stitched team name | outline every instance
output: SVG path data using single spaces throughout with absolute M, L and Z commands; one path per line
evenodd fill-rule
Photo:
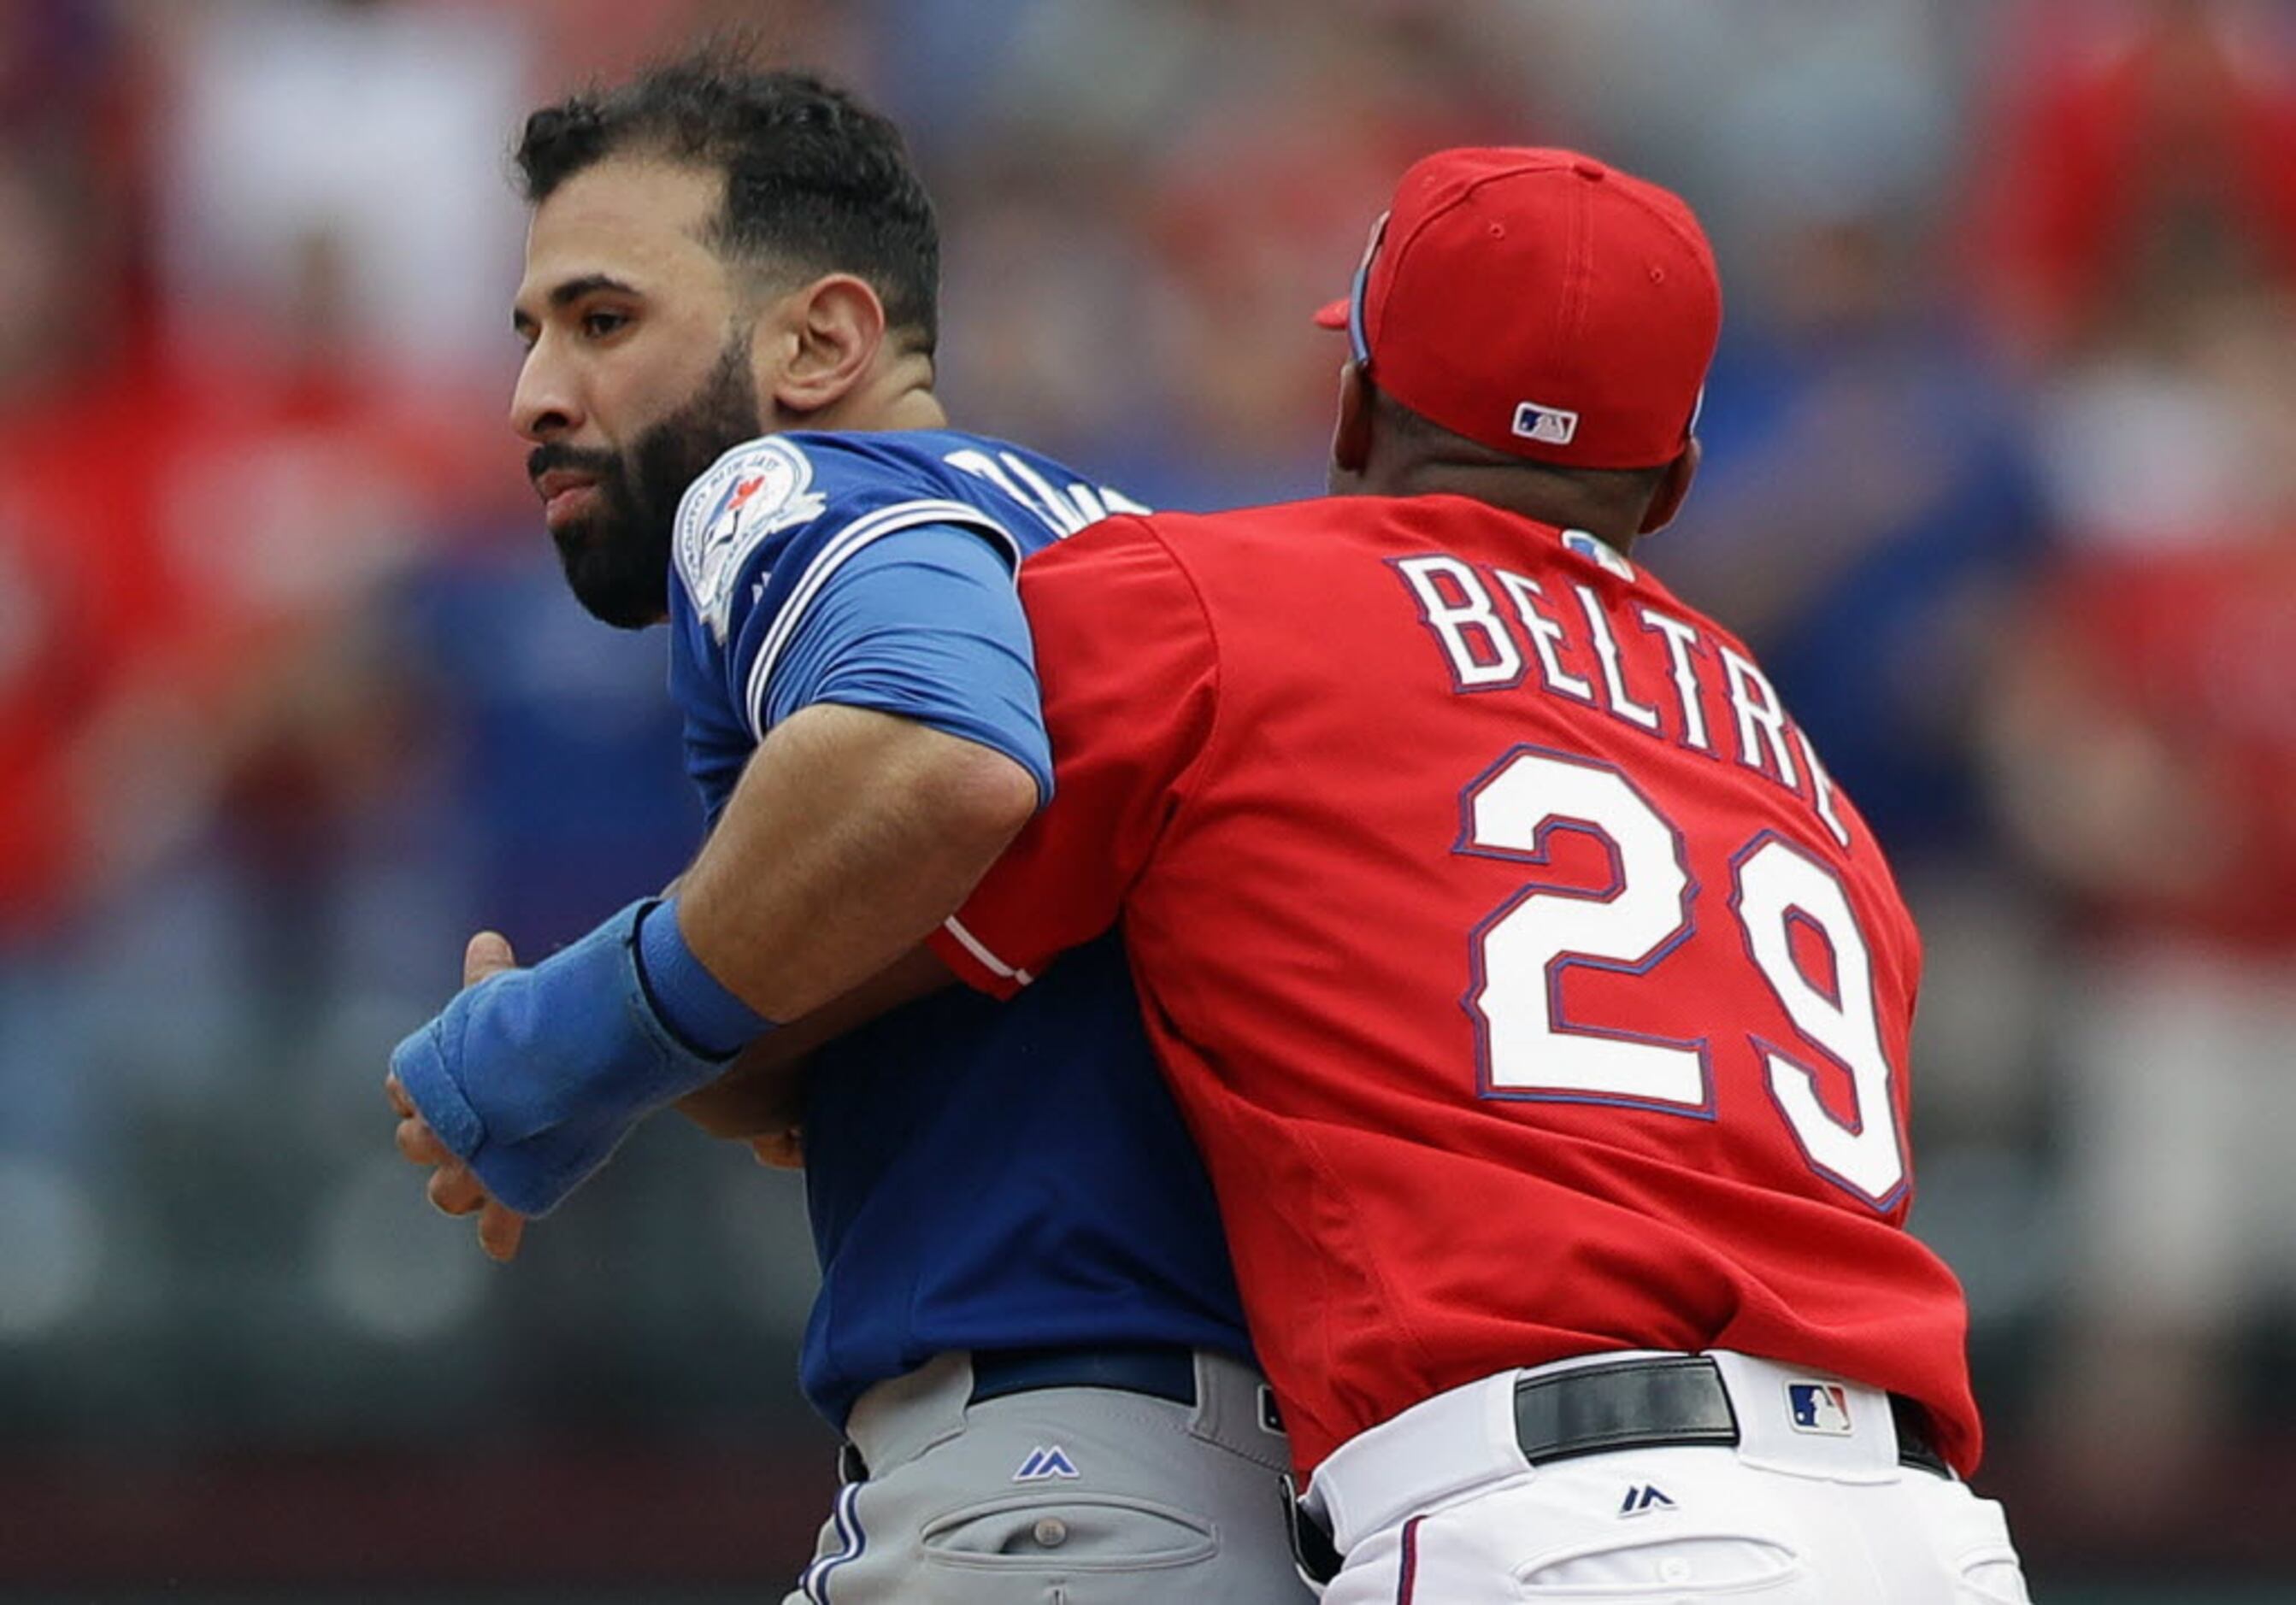
M 1652 737 L 1718 757 L 1722 757 L 1708 709 L 1718 664 L 1734 760 L 1807 801 L 1842 848 L 1851 841 L 1836 807 L 1834 788 L 1804 732 L 1787 717 L 1774 687 L 1755 664 L 1711 633 L 1642 603 L 1633 607 L 1636 625 L 1664 642 L 1668 670 L 1661 684 L 1630 684 L 1627 654 L 1598 592 L 1588 583 L 1546 585 L 1520 574 L 1440 553 L 1392 560 L 1460 692 L 1490 692 L 1515 689 L 1534 674 L 1543 692 L 1601 711 Z

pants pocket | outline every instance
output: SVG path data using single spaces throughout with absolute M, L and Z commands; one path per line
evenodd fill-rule
M 1964 1565 L 1958 1585 L 1967 1605 L 2030 1605 L 2030 1597 L 2019 1561 L 2013 1556 L 1981 1559 Z
M 1794 1598 L 1807 1580 L 1807 1568 L 1792 1549 L 1766 1539 L 1737 1535 L 1674 1535 L 1663 1538 L 1587 1548 L 1567 1555 L 1549 1555 L 1514 1574 L 1521 1597 L 1536 1601 L 1628 1599 L 1662 1596 L 1685 1601 L 1752 1596 Z
M 2030 1605 L 2030 1593 L 2000 1506 L 1992 1501 L 1973 1500 L 1972 1526 L 1980 1529 L 1965 1542 L 1956 1557 L 1956 1585 L 1967 1605 Z
M 1067 1494 L 1059 1497 L 1003 1498 L 952 1511 L 930 1522 L 920 1534 L 923 1552 L 930 1560 L 959 1568 L 1057 1570 L 1064 1573 L 1158 1569 L 1193 1565 L 1211 1558 L 1218 1551 L 1215 1531 L 1206 1520 L 1178 1509 L 1144 1499 L 1117 1495 Z
M 1976 1496 L 1965 1485 L 1956 1482 L 1921 1487 L 1929 1499 L 1939 1559 L 1951 1578 L 1959 1605 L 2030 1605 L 2030 1597 L 2003 1509 L 1998 1503 Z

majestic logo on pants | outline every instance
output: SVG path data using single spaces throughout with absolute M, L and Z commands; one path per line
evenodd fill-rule
M 1040 1445 L 1034 1448 L 1011 1479 L 1016 1483 L 1059 1479 L 1078 1479 L 1081 1474 L 1062 1446 L 1056 1445 L 1048 1449 Z
M 1657 1511 L 1670 1511 L 1678 1508 L 1674 1501 L 1655 1485 L 1644 1484 L 1629 1487 L 1618 1514 L 1622 1517 L 1644 1515 Z
M 1840 1384 L 1815 1382 L 1798 1382 L 1787 1384 L 1792 1422 L 1798 1431 L 1833 1436 L 1849 1436 L 1853 1429 L 1849 1412 L 1846 1389 Z

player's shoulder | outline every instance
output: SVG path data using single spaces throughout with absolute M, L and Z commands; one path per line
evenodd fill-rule
M 1587 531 L 1541 522 L 1463 495 L 1405 496 L 1334 495 L 1205 513 L 1163 512 L 1145 520 L 1117 520 L 1093 534 L 1094 543 L 1154 543 L 1213 602 L 1251 615 L 1283 616 L 1291 597 L 1328 610 L 1392 596 L 1392 577 L 1439 569 L 1442 586 L 1472 585 L 1459 597 L 1538 598 L 1538 605 L 1570 604 L 1583 591 L 1590 606 L 1652 610 L 1694 626 L 1743 658 L 1744 643 L 1680 599 L 1645 564 Z M 1127 521 L 1139 527 L 1135 536 L 1119 533 Z
M 1111 512 L 1104 520 L 1030 560 L 1021 571 L 1025 595 L 1033 576 L 1066 576 L 1069 589 L 1089 587 L 1125 596 L 1122 607 L 1128 624 L 1158 597 L 1183 611 L 1210 612 L 1227 602 L 1254 615 L 1295 617 L 1284 597 L 1319 586 L 1318 572 L 1345 537 L 1334 536 L 1334 528 L 1349 517 L 1332 502 L 1306 501 L 1209 512 Z
M 1010 540 L 1006 517 L 947 459 L 979 438 L 945 430 L 869 433 L 793 432 L 757 438 L 730 448 L 689 486 L 679 504 L 673 533 L 671 561 L 694 610 L 721 640 L 736 593 L 781 566 L 785 556 L 809 561 L 818 548 L 841 539 L 862 540 L 885 528 L 937 522 L 975 526 Z
M 1213 512 L 1142 511 L 1127 517 L 1111 516 L 1106 527 L 1091 532 L 1095 543 L 1122 541 L 1135 545 L 1160 547 L 1185 567 L 1205 561 L 1242 560 L 1307 552 L 1318 535 L 1327 534 L 1347 520 L 1335 497 L 1259 504 Z
M 857 485 L 888 482 L 916 488 L 947 486 L 954 463 L 966 453 L 1010 449 L 1005 442 L 959 430 L 939 429 L 869 431 L 791 431 L 769 438 L 790 451 L 816 462 L 823 474 Z
M 1144 521 L 1146 530 L 1185 567 L 1245 571 L 1288 570 L 1318 585 L 1334 568 L 1366 560 L 1388 561 L 1422 553 L 1443 551 L 1528 569 L 1556 564 L 1596 566 L 1630 582 L 1636 572 L 1623 559 L 1581 532 L 1562 532 L 1485 504 L 1454 495 L 1406 497 L 1335 495 L 1198 513 L 1160 512 Z
M 1070 466 L 1034 449 L 996 437 L 949 429 L 846 432 L 796 431 L 769 438 L 787 452 L 812 463 L 817 479 L 833 494 L 839 490 L 900 492 L 921 496 L 941 495 L 996 510 L 1040 512 L 1034 504 L 1044 488 L 1083 482 L 1086 478 Z M 1119 496 L 1124 511 L 1146 511 Z

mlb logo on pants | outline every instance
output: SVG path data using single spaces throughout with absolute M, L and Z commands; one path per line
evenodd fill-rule
M 1798 1431 L 1834 1436 L 1849 1436 L 1853 1430 L 1848 1408 L 1846 1389 L 1840 1384 L 1816 1382 L 1798 1382 L 1787 1384 L 1792 1422 Z

